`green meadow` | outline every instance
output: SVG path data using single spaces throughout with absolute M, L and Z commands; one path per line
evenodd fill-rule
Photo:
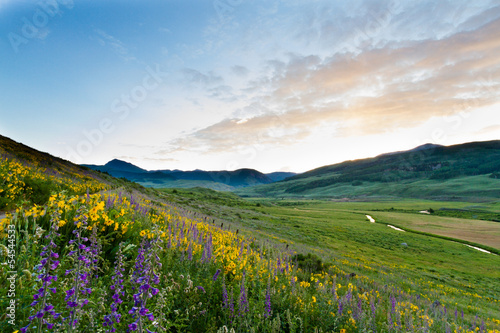
M 476 194 L 489 192 L 484 185 L 468 197 L 463 187 L 459 196 L 470 200 L 438 200 L 410 199 L 397 195 L 357 197 L 340 196 L 325 198 L 303 195 L 310 184 L 303 184 L 300 197 L 274 196 L 241 197 L 234 193 L 204 188 L 145 188 L 136 183 L 83 169 L 25 148 L 27 158 L 17 160 L 9 155 L 0 161 L 0 191 L 4 212 L 0 212 L 1 252 L 4 259 L 17 254 L 17 281 L 6 283 L 11 271 L 4 265 L 0 266 L 1 290 L 15 286 L 17 303 L 15 317 L 0 323 L 0 331 L 12 332 L 57 331 L 76 332 L 115 331 L 162 332 L 357 332 L 500 332 L 500 221 L 500 201 Z M 0 305 L 6 308 L 10 301 L 9 293 L 0 295 Z M 78 250 L 91 249 L 75 258 L 74 242 L 79 242 Z M 370 183 L 363 182 L 347 188 L 359 190 Z M 399 187 L 403 181 L 384 185 L 389 190 Z M 87 288 L 81 289 L 80 281 L 84 275 Z M 456 184 L 457 179 L 448 179 L 447 184 Z M 469 246 L 473 246 L 492 252 L 485 253 Z M 48 243 L 55 250 L 49 256 Z M 487 184 L 498 179 L 488 177 Z M 269 185 L 252 188 L 257 191 Z M 441 180 L 434 185 L 444 186 Z
M 299 252 L 316 254 L 325 262 L 339 267 L 346 273 L 366 276 L 384 286 L 394 285 L 432 301 L 468 309 L 472 312 L 477 311 L 487 318 L 497 318 L 500 299 L 500 256 L 481 252 L 464 245 L 466 243 L 500 253 L 500 223 L 485 220 L 445 216 L 439 216 L 437 212 L 445 212 L 450 215 L 462 214 L 468 216 L 472 210 L 478 217 L 499 214 L 499 202 L 475 203 L 420 200 L 353 201 L 269 199 L 256 198 L 243 199 L 233 194 L 213 191 L 206 189 L 164 189 L 164 197 L 204 214 L 229 221 L 232 228 L 267 243 L 269 239 L 283 247 L 291 247 Z M 407 230 L 403 232 L 388 228 L 387 223 Z M 427 215 L 419 212 L 429 209 L 435 212 Z M 372 216 L 377 223 L 370 223 L 366 215 Z

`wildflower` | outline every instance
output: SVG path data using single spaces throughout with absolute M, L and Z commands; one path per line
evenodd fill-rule
M 217 270 L 213 277 L 213 278 L 214 283 L 217 279 L 221 271 L 222 270 L 218 269 Z
M 222 289 L 222 296 L 223 302 L 222 307 L 225 309 L 229 308 L 229 300 L 227 291 L 225 283 L 225 279 L 223 276 Z
M 268 319 L 271 315 L 271 294 L 270 285 L 270 281 L 268 281 L 268 284 L 266 292 L 265 309 L 264 317 Z
M 392 296 L 390 297 L 391 305 L 391 312 L 394 313 L 395 313 L 396 305 L 396 300 L 394 296 Z
M 161 264 L 158 256 L 156 253 L 160 248 L 159 244 L 162 238 L 158 237 L 150 240 L 145 237 L 141 243 L 135 265 L 135 270 L 132 277 L 132 282 L 137 285 L 137 293 L 133 295 L 134 305 L 128 313 L 134 316 L 138 316 L 135 322 L 129 325 L 129 327 L 132 331 L 136 324 L 142 329 L 144 325 L 142 317 L 146 317 L 150 321 L 154 321 L 154 315 L 146 308 L 147 300 L 158 293 L 158 289 L 154 288 L 151 284 L 159 284 L 160 280 L 158 274 L 156 273 L 156 269 L 161 269 Z
M 56 288 L 49 286 L 55 281 L 57 281 L 57 276 L 54 271 L 57 269 L 59 261 L 52 260 L 59 257 L 55 251 L 56 245 L 53 240 L 58 236 L 58 224 L 59 214 L 57 211 L 53 213 L 51 220 L 51 227 L 47 236 L 48 244 L 42 248 L 40 264 L 35 268 L 41 272 L 38 276 L 39 281 L 42 282 L 42 288 L 37 289 L 37 293 L 33 296 L 34 301 L 29 306 L 34 307 L 38 306 L 38 310 L 35 315 L 29 317 L 30 323 L 19 330 L 23 333 L 27 331 L 33 320 L 37 320 L 39 329 L 41 329 L 43 324 L 47 325 L 48 329 L 52 328 L 53 324 L 49 322 L 49 316 L 56 320 L 59 314 L 54 311 L 54 306 L 49 303 L 49 291 L 56 293 Z
M 240 316 L 242 316 L 243 317 L 245 313 L 249 312 L 248 303 L 245 287 L 245 273 L 243 273 L 243 276 L 240 287 L 240 295 L 239 308 Z
M 98 238 L 97 233 L 97 228 L 93 228 L 92 233 L 89 239 L 90 241 L 90 254 L 89 258 L 91 262 L 91 270 L 94 274 L 96 278 L 97 276 L 99 257 L 102 247 L 101 240 Z
M 69 255 L 70 256 L 76 257 L 76 268 L 72 270 L 67 271 L 68 276 L 72 274 L 70 288 L 66 292 L 65 302 L 67 300 L 67 307 L 69 310 L 69 316 L 64 320 L 67 320 L 66 325 L 68 325 L 68 331 L 71 332 L 75 329 L 78 322 L 78 317 L 83 307 L 88 304 L 88 300 L 86 296 L 91 293 L 91 289 L 86 287 L 89 283 L 91 266 L 90 253 L 91 249 L 84 244 L 88 241 L 88 238 L 82 236 L 82 232 L 86 230 L 87 222 L 87 216 L 84 214 L 85 206 L 83 206 L 77 211 L 77 215 L 74 223 L 77 227 L 73 232 L 76 238 L 68 243 L 75 244 L 76 250 L 72 251 Z M 84 226 L 84 228 L 78 228 L 78 225 Z
M 120 243 L 115 262 L 115 270 L 114 274 L 112 278 L 113 283 L 109 288 L 115 292 L 112 296 L 113 301 L 111 304 L 111 314 L 104 316 L 104 321 L 103 326 L 110 328 L 106 332 L 116 332 L 116 328 L 114 326 L 115 323 L 120 323 L 121 315 L 118 311 L 118 306 L 123 302 L 120 297 L 125 295 L 123 283 L 124 282 L 123 275 L 124 270 L 125 272 L 124 266 L 123 243 Z

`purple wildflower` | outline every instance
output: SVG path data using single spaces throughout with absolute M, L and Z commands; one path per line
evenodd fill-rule
M 97 231 L 97 227 L 93 227 L 95 228 L 92 228 L 92 233 L 89 240 L 90 240 L 90 253 L 89 258 L 91 262 L 91 266 L 90 267 L 93 274 L 96 279 L 97 277 L 99 258 L 102 248 L 101 240 L 98 238 Z
M 223 309 L 228 309 L 229 307 L 229 300 L 227 291 L 225 283 L 225 279 L 223 275 L 222 289 L 222 293 L 223 303 L 222 305 Z
M 242 316 L 243 317 L 245 313 L 249 312 L 247 294 L 246 295 L 245 284 L 245 273 L 243 273 L 243 275 L 240 287 L 240 293 L 239 306 L 239 310 L 240 316 Z
M 112 278 L 113 283 L 110 287 L 111 290 L 114 290 L 112 297 L 113 302 L 111 304 L 111 313 L 105 316 L 103 326 L 109 327 L 108 332 L 116 332 L 116 328 L 114 326 L 115 323 L 120 323 L 121 315 L 118 311 L 119 305 L 123 302 L 120 297 L 125 295 L 123 281 L 124 283 L 123 272 L 125 271 L 124 266 L 124 256 L 122 252 L 123 250 L 123 243 L 121 243 L 118 250 L 115 262 L 115 270 L 114 274 Z
M 231 320 L 233 317 L 234 319 L 235 311 L 234 306 L 234 302 L 233 289 L 231 288 L 230 298 L 228 308 Z
M 395 313 L 396 307 L 396 301 L 395 297 L 391 295 L 390 299 L 391 303 L 391 312 L 394 313 Z
M 58 236 L 58 224 L 59 214 L 57 211 L 52 214 L 51 223 L 51 227 L 48 234 L 45 238 L 48 239 L 48 244 L 42 248 L 40 264 L 34 268 L 42 273 L 38 275 L 39 282 L 42 282 L 42 288 L 37 289 L 37 293 L 33 296 L 34 301 L 29 305 L 33 307 L 39 306 L 38 310 L 35 315 L 29 317 L 30 322 L 26 327 L 21 328 L 21 332 L 26 332 L 32 321 L 36 319 L 38 320 L 38 326 L 40 330 L 44 323 L 50 330 L 54 325 L 48 321 L 49 317 L 55 319 L 60 315 L 54 311 L 53 312 L 54 306 L 48 302 L 49 291 L 55 293 L 57 288 L 49 286 L 55 281 L 57 281 L 57 276 L 54 271 L 58 268 L 59 261 L 56 260 L 59 256 L 55 249 L 57 247 L 53 240 Z
M 214 283 L 217 279 L 221 271 L 222 270 L 218 269 L 217 270 L 214 275 L 213 278 Z
M 150 320 L 154 320 L 154 316 L 146 307 L 147 301 L 152 297 L 158 293 L 158 289 L 154 288 L 151 284 L 159 284 L 160 280 L 156 270 L 161 269 L 161 264 L 158 255 L 156 254 L 161 248 L 159 244 L 162 238 L 158 237 L 152 240 L 150 240 L 145 238 L 141 243 L 136 260 L 135 267 L 132 277 L 132 281 L 136 286 L 134 289 L 138 292 L 133 295 L 134 305 L 129 312 L 134 318 L 138 317 L 135 322 L 129 325 L 137 324 L 141 333 L 144 326 L 143 317 L 145 317 Z
M 134 322 L 128 325 L 129 329 L 132 331 L 138 330 L 137 329 L 137 322 L 138 321 Z
M 65 300 L 67 303 L 67 307 L 69 310 L 69 316 L 65 320 L 68 327 L 68 331 L 71 332 L 75 329 L 78 322 L 78 316 L 84 306 L 88 304 L 88 300 L 85 296 L 91 293 L 91 289 L 86 286 L 90 283 L 91 260 L 89 258 L 91 255 L 91 249 L 84 243 L 88 241 L 88 238 L 83 236 L 82 233 L 86 228 L 87 224 L 87 219 L 84 213 L 85 206 L 83 206 L 78 209 L 75 221 L 75 226 L 77 226 L 73 232 L 75 238 L 73 242 L 70 241 L 71 244 L 75 244 L 76 250 L 67 255 L 73 257 L 76 262 L 76 267 L 72 270 L 66 271 L 67 275 L 71 275 L 70 280 L 71 281 L 70 288 L 66 292 Z
M 264 317 L 268 319 L 271 315 L 271 294 L 270 281 L 268 281 L 268 284 L 266 292 L 265 309 Z

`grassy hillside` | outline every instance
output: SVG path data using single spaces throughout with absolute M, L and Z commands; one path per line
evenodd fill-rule
M 499 198 L 500 192 L 500 141 L 489 141 L 446 147 L 440 146 L 421 150 L 383 155 L 373 158 L 346 162 L 316 169 L 272 184 L 237 190 L 238 194 L 245 196 L 297 197 L 314 198 L 328 197 L 339 198 L 345 197 L 410 198 L 449 200 L 478 200 Z
M 379 202 L 337 202 L 314 200 L 303 201 L 263 199 L 245 200 L 234 195 L 205 190 L 174 190 L 166 189 L 165 194 L 169 200 L 187 205 L 205 214 L 228 221 L 231 228 L 238 228 L 260 239 L 273 239 L 287 246 L 298 248 L 302 251 L 314 253 L 333 265 L 342 265 L 342 270 L 370 277 L 382 285 L 402 286 L 416 295 L 426 295 L 432 302 L 437 301 L 447 304 L 461 304 L 465 307 L 475 307 L 489 316 L 495 316 L 499 303 L 500 289 L 496 282 L 500 277 L 500 256 L 480 252 L 464 245 L 460 240 L 470 240 L 471 244 L 500 253 L 500 223 L 418 213 L 431 208 L 435 211 L 457 212 L 477 209 L 477 205 L 465 202 L 439 202 L 423 200 L 406 200 Z M 499 214 L 499 201 L 480 205 L 482 213 Z M 387 223 L 411 230 L 414 229 L 423 233 L 401 232 L 388 228 Z M 376 219 L 378 223 L 370 223 L 366 217 L 368 213 Z M 449 239 L 431 236 L 423 232 L 450 237 Z M 486 297 L 491 300 L 486 302 L 478 301 Z
M 115 181 L 113 178 L 73 164 L 69 162 L 38 151 L 0 135 L 0 210 L 10 210 L 17 205 L 28 204 L 45 204 L 52 193 L 58 193 L 64 191 L 69 194 L 82 194 L 88 191 L 91 193 L 110 188 Z
M 32 192 L 24 192 L 22 199 L 8 197 L 7 206 L 18 209 L 0 220 L 0 253 L 4 263 L 0 268 L 0 306 L 8 310 L 0 322 L 0 332 L 96 332 L 100 331 L 177 332 L 375 332 L 500 332 L 500 291 L 499 287 L 500 257 L 480 252 L 453 241 L 418 233 L 396 231 L 385 226 L 389 221 L 412 223 L 416 221 L 414 209 L 430 209 L 456 214 L 473 208 L 485 215 L 500 212 L 499 202 L 475 204 L 453 202 L 431 207 L 429 201 L 412 201 L 377 203 L 354 203 L 321 201 L 245 200 L 234 194 L 204 189 L 146 189 L 131 183 L 92 173 L 97 192 L 87 195 L 83 189 L 89 183 L 80 183 L 80 168 L 69 165 L 76 171 L 59 177 L 64 188 L 51 187 L 50 199 L 43 205 L 33 205 Z M 44 174 L 41 167 L 33 162 L 24 164 L 11 152 L 5 163 L 8 177 L 12 177 L 17 164 L 24 166 L 20 176 Z M 445 227 L 448 216 L 433 216 L 432 224 L 442 223 Z M 369 212 L 381 222 L 369 223 L 365 216 Z M 466 225 L 476 221 L 453 217 Z M 71 192 L 71 184 L 80 184 L 75 192 Z M 109 189 L 108 184 L 117 184 L 119 188 Z

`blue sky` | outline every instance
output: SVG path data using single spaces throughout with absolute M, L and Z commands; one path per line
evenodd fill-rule
M 75 162 L 102 164 L 114 158 L 123 159 L 147 169 L 233 169 L 248 167 L 267 172 L 285 170 L 300 172 L 324 165 L 414 147 L 428 142 L 446 145 L 465 142 L 500 139 L 500 2 L 496 1 L 305 1 L 299 0 L 117 1 L 50 0 L 38 1 L 0 0 L 0 134 L 38 149 Z

